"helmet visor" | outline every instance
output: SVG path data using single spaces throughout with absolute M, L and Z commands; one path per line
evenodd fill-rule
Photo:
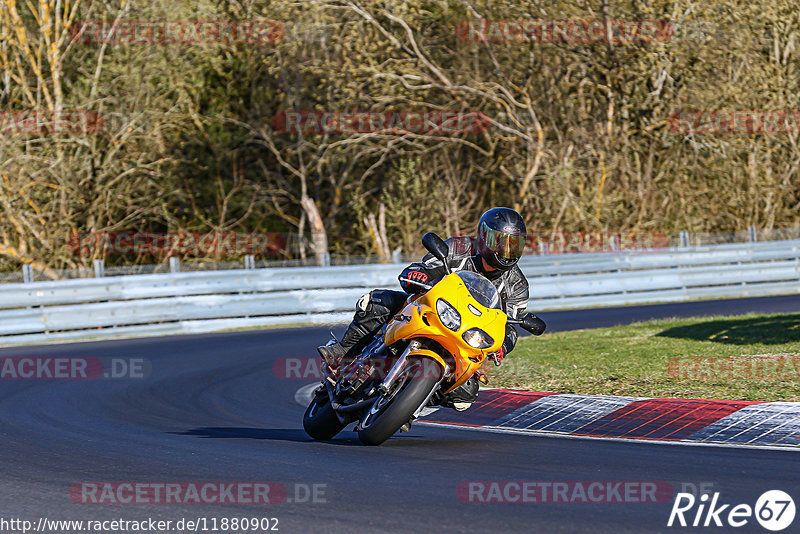
M 521 257 L 526 243 L 526 234 L 511 234 L 504 232 L 491 229 L 486 223 L 483 223 L 481 230 L 483 240 L 483 244 L 486 250 L 496 254 L 499 260 L 510 263 L 515 262 Z

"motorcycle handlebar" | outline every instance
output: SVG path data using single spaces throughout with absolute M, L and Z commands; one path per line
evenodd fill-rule
M 520 326 L 527 331 L 534 335 L 538 336 L 544 333 L 546 329 L 546 324 L 542 319 L 531 313 L 525 313 L 521 319 L 514 319 L 511 317 L 507 317 L 507 323 Z M 432 289 L 433 286 L 414 280 L 403 277 L 398 277 L 399 281 L 416 285 L 428 290 Z

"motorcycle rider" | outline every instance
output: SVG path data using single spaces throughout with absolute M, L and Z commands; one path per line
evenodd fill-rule
M 453 237 L 447 240 L 449 251 L 446 261 L 452 271 L 468 270 L 479 273 L 491 281 L 500 294 L 505 313 L 511 318 L 520 319 L 526 308 L 529 296 L 528 282 L 517 264 L 525 246 L 527 234 L 524 218 L 512 208 L 496 207 L 485 212 L 480 218 L 476 239 L 468 237 Z M 432 286 L 448 273 L 441 261 L 429 254 L 424 257 L 422 262 L 413 263 L 404 269 L 399 277 L 404 292 L 378 289 L 362 296 L 358 302 L 353 320 L 342 337 L 341 341 L 319 347 L 318 352 L 330 367 L 336 370 L 345 358 L 355 357 L 382 327 L 404 307 L 409 294 L 425 291 L 417 282 Z M 479 381 L 473 376 L 461 386 L 448 394 L 441 404 L 460 411 L 468 408 L 477 397 Z M 507 325 L 505 338 L 501 349 L 488 356 L 498 365 L 515 346 L 517 339 L 517 332 L 513 325 Z M 541 321 L 541 332 L 545 325 Z

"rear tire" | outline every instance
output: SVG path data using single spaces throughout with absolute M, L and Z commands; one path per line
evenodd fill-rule
M 378 398 L 359 425 L 358 435 L 361 442 L 367 445 L 379 445 L 396 433 L 409 420 L 439 382 L 440 378 L 436 376 L 407 376 L 404 383 L 399 384 L 395 394 L 389 398 L 387 403 L 385 397 Z M 418 369 L 421 363 L 419 359 L 409 361 L 409 366 L 415 366 L 409 370 L 409 375 L 413 375 L 415 368 Z M 381 405 L 382 400 L 385 404 Z
M 332 438 L 342 430 L 347 425 L 340 422 L 331 406 L 330 400 L 327 396 L 315 395 L 314 399 L 310 403 L 303 417 L 303 425 L 306 432 L 310 437 L 316 440 L 327 440 Z

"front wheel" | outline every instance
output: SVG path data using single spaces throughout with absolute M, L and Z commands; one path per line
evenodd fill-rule
M 409 361 L 407 369 L 396 382 L 392 392 L 378 398 L 362 419 L 359 425 L 358 435 L 361 442 L 367 445 L 380 445 L 399 430 L 401 426 L 410 420 L 414 413 L 427 398 L 439 382 L 441 374 L 438 376 L 422 369 L 430 369 L 422 361 L 415 359 Z
M 308 407 L 303 418 L 303 425 L 306 432 L 310 437 L 316 440 L 327 440 L 332 438 L 342 430 L 347 425 L 340 422 L 331 406 L 330 399 L 325 395 L 315 395 Z

